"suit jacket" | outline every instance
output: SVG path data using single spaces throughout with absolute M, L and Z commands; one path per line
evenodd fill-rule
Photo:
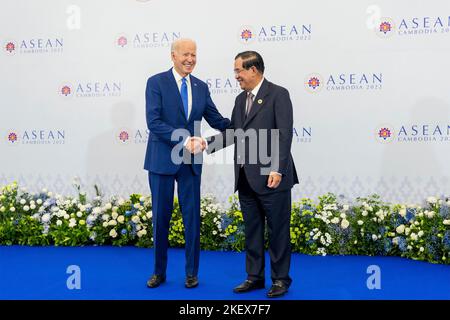
M 252 105 L 251 111 L 246 118 L 245 114 L 247 93 L 245 91 L 239 94 L 236 98 L 229 129 L 218 135 L 208 138 L 208 154 L 230 145 L 234 143 L 235 153 L 234 157 L 235 163 L 234 167 L 235 177 L 235 191 L 237 190 L 240 170 L 242 163 L 250 186 L 257 194 L 265 194 L 287 190 L 292 188 L 294 184 L 298 183 L 298 177 L 290 150 L 293 136 L 293 113 L 292 104 L 287 90 L 264 79 Z M 268 171 L 275 171 L 282 174 L 282 180 L 279 186 L 275 189 L 267 187 Z M 279 151 L 279 157 L 275 152 L 275 146 Z M 266 169 L 266 174 L 262 174 L 261 169 Z M 278 129 L 278 137 L 275 131 L 271 129 Z M 245 161 L 241 158 L 245 156 Z
M 222 117 L 211 99 L 209 90 L 206 83 L 191 75 L 190 75 L 192 95 L 192 109 L 188 119 L 186 119 L 183 106 L 182 98 L 171 69 L 167 71 L 153 76 L 148 79 L 146 89 L 146 119 L 148 128 L 150 132 L 145 157 L 144 168 L 150 172 L 159 174 L 172 175 L 176 173 L 182 163 L 174 163 L 171 157 L 172 149 L 181 143 L 189 136 L 194 136 L 194 122 L 200 122 L 204 117 L 211 127 L 221 131 L 230 125 L 230 120 Z M 196 164 L 193 164 L 193 156 L 189 155 L 193 171 L 197 175 L 201 174 L 202 166 L 202 154 L 196 156 Z M 177 129 L 185 129 L 184 133 L 178 135 L 172 139 L 172 133 Z M 180 148 L 180 155 L 184 149 Z M 196 135 L 200 135 L 200 132 L 195 132 Z M 200 130 L 199 124 L 197 129 Z

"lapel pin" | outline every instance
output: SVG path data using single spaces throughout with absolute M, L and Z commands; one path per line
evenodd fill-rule
M 263 100 L 262 99 L 258 99 L 257 103 L 260 104 L 264 103 L 263 102 Z

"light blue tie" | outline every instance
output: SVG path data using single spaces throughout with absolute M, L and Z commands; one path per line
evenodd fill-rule
M 188 119 L 188 96 L 187 87 L 186 78 L 182 78 L 181 92 L 181 96 L 184 108 L 186 119 Z

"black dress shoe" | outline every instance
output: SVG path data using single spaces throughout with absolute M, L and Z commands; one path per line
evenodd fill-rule
M 265 288 L 264 280 L 254 280 L 256 281 L 250 280 L 246 280 L 232 290 L 236 293 L 241 293 L 248 292 L 253 290 Z
M 157 275 L 152 275 L 152 276 L 147 282 L 147 287 L 151 288 L 155 288 L 166 281 L 166 277 L 165 276 Z
M 187 288 L 193 288 L 198 286 L 198 277 L 196 276 L 188 276 L 186 277 L 185 286 Z
M 281 281 L 280 280 L 276 280 L 273 284 L 269 291 L 268 291 L 267 295 L 269 298 L 273 298 L 283 296 L 288 290 L 288 286 Z

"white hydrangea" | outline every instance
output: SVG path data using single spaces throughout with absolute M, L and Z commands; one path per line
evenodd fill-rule
M 437 198 L 432 196 L 431 196 L 427 198 L 427 202 L 431 204 L 436 204 L 437 202 Z

